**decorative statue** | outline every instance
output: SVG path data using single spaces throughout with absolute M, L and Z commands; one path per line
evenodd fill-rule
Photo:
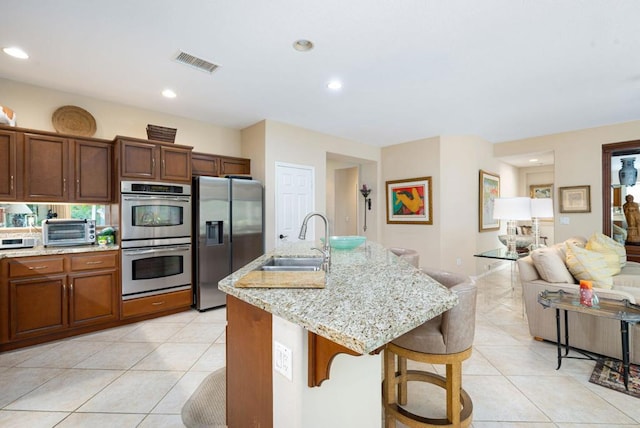
M 638 203 L 634 202 L 634 198 L 633 195 L 626 195 L 626 202 L 623 206 L 624 213 L 627 223 L 627 242 L 632 243 L 640 243 L 640 234 L 638 228 L 640 225 L 640 209 Z

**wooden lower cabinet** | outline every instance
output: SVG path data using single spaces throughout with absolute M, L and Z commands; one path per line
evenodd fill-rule
M 0 267 L 1 274 L 0 325 L 0 351 L 42 342 L 97 329 L 101 326 L 113 326 L 120 318 L 120 289 L 118 255 L 118 251 L 106 251 L 86 253 L 31 257 L 9 258 L 1 260 Z
M 66 275 L 56 275 L 48 277 L 9 281 L 9 298 L 10 328 L 9 340 L 16 340 L 50 334 L 68 328 Z
M 116 270 L 110 271 L 98 272 L 90 272 L 79 274 L 74 274 L 69 276 L 70 283 L 69 300 L 69 326 L 78 326 L 99 324 L 104 322 L 117 320 L 119 316 L 118 306 L 120 297 L 117 288 L 113 286 L 118 280 Z
M 122 308 L 122 318 L 127 318 L 152 314 L 158 312 L 190 307 L 193 299 L 191 290 L 178 291 L 123 301 Z
M 68 254 L 0 259 L 0 352 L 79 334 L 86 333 L 142 320 L 166 315 L 190 309 L 194 300 L 191 289 L 123 301 L 121 299 L 119 252 L 107 250 Z

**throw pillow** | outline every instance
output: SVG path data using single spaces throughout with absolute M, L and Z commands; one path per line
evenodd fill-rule
M 554 283 L 568 283 L 572 284 L 576 282 L 573 277 L 566 267 L 564 259 L 564 255 L 557 247 L 553 246 L 534 250 L 531 254 L 532 261 L 541 278 L 547 282 Z
M 576 237 L 571 237 L 566 240 L 565 241 L 558 244 L 556 244 L 560 249 L 563 260 L 567 259 L 566 258 L 566 254 L 567 244 L 570 243 L 575 245 L 581 248 L 584 248 L 587 241 L 587 239 L 579 236 L 574 236 Z
M 585 248 L 589 250 L 603 253 L 607 253 L 607 252 L 616 254 L 619 259 L 620 268 L 623 268 L 626 264 L 627 259 L 625 246 L 601 233 L 596 232 L 591 236 L 586 245 Z
M 613 285 L 613 272 L 607 263 L 605 256 L 601 253 L 581 248 L 571 243 L 567 243 L 566 258 L 566 264 L 569 270 L 574 277 L 579 280 L 588 280 L 592 281 L 595 287 L 602 288 L 611 289 Z

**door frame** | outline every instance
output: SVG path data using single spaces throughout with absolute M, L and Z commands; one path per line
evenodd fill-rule
M 308 211 L 315 211 L 315 167 L 311 165 L 294 164 L 287 162 L 276 161 L 274 174 L 275 178 L 274 195 L 274 200 L 275 204 L 274 209 L 274 218 L 275 232 L 274 237 L 275 243 L 275 247 L 278 247 L 281 241 L 278 236 L 279 214 L 280 199 L 279 178 L 279 168 L 295 168 L 309 171 L 311 176 L 311 187 L 310 191 L 311 197 L 310 199 L 311 203 L 311 207 Z M 314 235 L 311 236 L 315 237 L 315 232 L 313 230 L 308 231 Z

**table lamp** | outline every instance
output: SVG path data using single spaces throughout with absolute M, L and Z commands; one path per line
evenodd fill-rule
M 510 198 L 498 198 L 494 200 L 493 213 L 493 219 L 507 220 L 507 257 L 517 257 L 516 244 L 516 229 L 517 221 L 522 220 L 531 220 L 531 199 L 527 197 L 512 197 Z
M 552 218 L 554 215 L 552 198 L 541 198 L 539 199 L 531 199 L 532 230 L 534 235 L 534 242 L 531 244 L 530 249 L 532 251 L 543 246 L 540 242 L 540 233 L 539 222 L 540 218 Z

